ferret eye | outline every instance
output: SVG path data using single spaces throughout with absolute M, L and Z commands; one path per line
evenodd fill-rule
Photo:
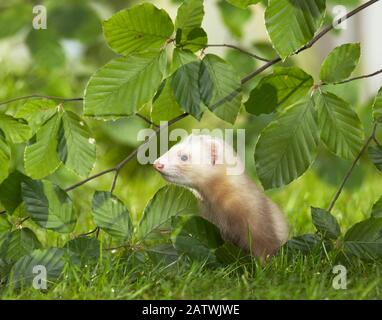
M 181 159 L 180 157 L 181 161 L 187 161 L 188 160 L 188 156 L 186 155 L 181 155 Z

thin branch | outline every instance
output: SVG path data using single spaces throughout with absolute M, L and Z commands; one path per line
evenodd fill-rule
M 372 77 L 378 75 L 382 73 L 382 69 L 381 69 L 377 71 L 370 74 L 369 74 L 358 76 L 341 81 L 332 83 L 332 84 L 336 85 L 348 83 L 357 80 L 364 79 Z M 321 86 L 331 84 L 329 83 L 320 83 Z
M 20 221 L 16 223 L 16 228 L 20 228 L 22 224 L 26 221 L 30 219 L 30 216 L 26 217 Z
M 81 237 L 85 237 L 94 233 L 97 233 L 99 229 L 99 227 L 97 227 L 89 232 L 82 234 L 80 234 L 77 238 Z
M 312 47 L 313 45 L 336 26 L 340 24 L 361 11 L 375 3 L 380 0 L 369 0 L 369 1 L 361 5 L 337 20 L 332 24 L 328 25 L 321 30 L 314 38 L 305 45 L 298 50 L 292 55 L 296 55 L 305 50 Z M 260 73 L 282 60 L 280 57 L 274 59 L 269 61 L 269 60 L 262 58 L 236 46 L 227 44 L 210 44 L 205 47 L 219 46 L 223 46 L 230 47 L 257 58 L 262 61 L 266 61 L 267 63 L 242 79 L 242 84 L 248 81 Z M 84 98 L 66 98 L 40 95 L 36 94 L 12 99 L 0 103 L 0 105 L 20 100 L 32 98 L 45 98 L 63 101 L 80 101 Z M 170 40 L 173 41 L 173 39 Z
M 60 101 L 65 102 L 82 101 L 83 99 L 82 97 L 70 98 L 66 98 L 62 97 L 52 96 L 37 94 L 34 94 L 30 95 L 13 98 L 2 102 L 0 102 L 0 106 L 3 105 L 14 102 L 24 100 L 38 98 L 43 98 L 47 99 Z
M 118 245 L 120 246 L 112 247 L 104 248 L 105 251 L 111 251 L 125 248 L 138 249 L 142 249 L 142 246 L 138 244 L 138 245 L 133 244 L 129 243 L 125 243 L 127 244 Z
M 116 185 L 119 174 L 119 171 L 121 170 L 116 170 L 114 175 L 110 191 L 112 193 L 114 192 Z
M 117 177 L 118 177 L 120 169 L 128 162 L 135 157 L 139 150 L 144 147 L 148 143 L 155 137 L 157 133 L 161 131 L 162 127 L 156 128 L 156 132 L 118 164 L 114 167 L 110 169 L 105 170 L 82 181 L 81 181 L 66 189 L 66 191 L 70 191 L 98 177 L 111 172 L 115 172 L 115 175 L 112 186 L 113 190 L 114 190 Z M 261 67 L 246 76 L 241 80 L 241 84 L 244 84 L 259 74 L 282 60 L 280 57 L 278 57 L 268 62 Z M 341 23 L 358 12 L 369 6 L 379 0 L 371 0 L 366 3 L 355 9 L 351 12 L 343 17 L 337 20 L 337 24 Z M 333 29 L 333 25 L 329 25 L 322 30 L 316 37 L 314 37 L 310 43 L 299 50 L 296 54 L 310 47 L 327 33 Z M 177 122 L 189 115 L 185 113 L 171 120 L 166 125 L 169 126 L 176 122 Z
M 65 189 L 66 192 L 68 192 L 86 183 L 99 177 L 109 173 L 112 172 L 116 171 L 116 169 L 115 168 L 111 168 L 102 171 L 83 180 Z
M 271 60 L 264 58 L 260 56 L 250 52 L 242 48 L 235 45 L 227 44 L 208 44 L 204 46 L 204 48 L 213 47 L 224 47 L 231 48 L 245 54 L 254 58 L 261 61 L 268 62 Z
M 1 215 L 2 214 L 6 214 L 6 211 L 4 210 L 5 211 L 1 211 L 0 214 Z
M 14 102 L 19 101 L 30 99 L 38 98 L 42 98 L 64 102 L 82 101 L 85 99 L 81 97 L 72 98 L 68 98 L 53 96 L 44 95 L 40 94 L 33 94 L 31 95 L 23 96 L 14 98 L 0 102 L 0 106 L 3 105 Z M 138 113 L 135 114 L 135 115 L 154 127 L 160 127 L 142 115 Z
M 131 244 L 124 244 L 126 245 L 122 245 L 115 247 L 111 247 L 103 249 L 106 251 L 112 251 L 125 248 L 131 247 Z
M 30 219 L 29 215 L 28 217 L 25 217 L 24 219 L 20 221 L 19 225 L 20 225 L 26 221 Z
M 244 84 L 256 76 L 272 66 L 273 65 L 283 60 L 279 57 L 268 62 L 262 66 L 246 76 L 241 80 L 241 84 Z
M 377 128 L 377 124 L 374 124 L 374 126 L 371 134 L 364 144 L 361 150 L 357 156 L 354 160 L 351 166 L 348 171 L 345 175 L 341 184 L 339 188 L 335 194 L 332 200 L 328 209 L 328 213 L 329 211 L 330 213 L 342 192 L 354 169 L 356 165 L 363 155 L 367 149 L 370 144 L 375 138 Z
M 291 55 L 296 55 L 305 50 L 312 47 L 316 42 L 333 29 L 334 29 L 334 25 L 338 25 L 345 21 L 359 12 L 380 0 L 371 0 L 356 8 L 342 17 L 335 21 L 335 23 L 328 25 L 322 29 L 322 31 L 317 34 L 313 39 L 293 54 Z M 255 76 L 267 69 L 271 66 L 283 60 L 279 57 L 270 61 L 263 66 L 256 70 L 252 73 L 246 76 L 242 81 L 242 84 L 250 80 Z
M 188 113 L 185 113 L 172 119 L 164 126 L 157 127 L 154 133 L 144 142 L 124 159 L 114 167 L 100 172 L 81 181 L 67 188 L 65 191 L 70 191 L 84 184 L 108 173 L 115 172 L 115 174 L 112 185 L 112 190 L 114 190 L 119 173 L 122 168 L 137 155 L 141 148 L 145 147 L 162 129 L 171 125 L 181 120 L 189 115 Z M 259 68 L 246 76 L 241 80 L 241 84 L 244 84 L 256 76 L 272 66 L 283 60 L 279 57 L 278 57 L 270 61 L 269 61 Z M 335 27 L 332 25 L 328 25 L 320 32 L 306 45 L 294 53 L 294 55 L 299 53 L 309 48 L 314 44 L 326 34 Z M 336 21 L 337 25 L 343 22 L 352 16 L 371 5 L 380 0 L 371 0 L 358 7 L 352 11 Z M 236 92 L 240 92 L 240 88 L 229 95 L 230 96 Z M 73 99 L 66 99 L 63 101 L 72 101 Z M 75 98 L 75 99 L 82 100 L 82 98 Z
M 320 39 L 329 32 L 336 26 L 340 24 L 356 14 L 373 4 L 379 1 L 380 0 L 370 0 L 356 8 L 338 19 L 333 23 L 324 27 L 313 39 L 297 51 L 296 54 L 297 54 L 311 47 Z
M 115 172 L 115 174 L 112 185 L 112 190 L 114 191 L 116 180 L 119 174 L 119 171 L 130 161 L 137 155 L 139 151 L 143 148 L 163 129 L 181 120 L 189 115 L 188 113 L 184 113 L 168 121 L 166 125 L 156 128 L 155 132 L 144 141 L 139 147 L 134 150 L 125 158 L 119 163 L 113 167 L 100 172 L 85 179 L 65 189 L 66 192 L 70 191 L 84 184 L 108 173 Z
M 381 144 L 378 140 L 375 134 L 373 138 L 373 139 L 377 146 L 380 147 L 381 147 Z
M 168 121 L 166 125 L 162 126 L 158 126 L 153 134 L 144 141 L 146 142 L 143 143 L 137 148 L 127 156 L 127 157 L 114 167 L 115 171 L 115 174 L 113 179 L 111 188 L 111 192 L 113 192 L 116 186 L 116 183 L 121 169 L 138 154 L 139 151 L 149 143 L 150 143 L 152 139 L 154 139 L 157 135 L 159 133 L 165 128 L 170 126 L 175 123 L 183 119 L 189 115 L 188 113 L 184 113 Z
M 160 126 L 156 124 L 147 118 L 142 115 L 138 113 L 135 114 L 135 115 L 143 120 L 147 123 L 153 126 L 158 128 Z
M 130 161 L 136 156 L 138 152 L 154 139 L 159 132 L 165 128 L 170 126 L 175 123 L 183 119 L 189 115 L 188 113 L 184 113 L 170 120 L 164 125 L 157 128 L 156 129 L 154 133 L 150 136 L 137 148 L 133 151 L 123 160 L 118 164 L 115 167 L 115 171 L 119 171 L 121 169 Z

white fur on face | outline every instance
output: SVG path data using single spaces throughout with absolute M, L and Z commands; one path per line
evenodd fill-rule
M 225 144 L 223 140 L 206 135 L 189 135 L 186 139 L 172 147 L 168 152 L 163 155 L 154 162 L 154 166 L 159 163 L 161 167 L 159 171 L 166 180 L 173 183 L 192 187 L 195 181 L 200 179 L 200 175 L 207 175 L 212 173 L 218 165 L 222 165 L 233 159 L 238 160 L 232 148 Z
M 159 171 L 164 178 L 170 182 L 186 186 L 192 186 L 194 178 L 193 174 L 196 169 L 196 166 L 208 166 L 211 162 L 211 156 L 207 144 L 199 136 L 191 135 L 185 139 L 171 148 L 171 149 L 155 161 L 153 165 L 159 164 L 163 166 Z

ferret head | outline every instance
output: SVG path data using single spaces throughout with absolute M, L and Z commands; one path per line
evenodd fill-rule
M 218 175 L 226 174 L 225 170 L 228 164 L 232 164 L 237 165 L 238 159 L 232 147 L 227 144 L 221 139 L 206 135 L 196 135 L 192 134 L 179 143 L 175 145 L 166 153 L 156 160 L 153 165 L 156 170 L 168 181 L 172 183 L 193 188 L 197 188 L 199 184 L 203 183 L 208 179 Z

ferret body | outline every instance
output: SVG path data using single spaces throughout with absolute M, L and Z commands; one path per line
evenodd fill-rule
M 267 257 L 273 255 L 282 244 L 288 239 L 288 229 L 286 221 L 281 211 L 250 179 L 242 170 L 239 174 L 229 174 L 229 167 L 233 164 L 242 166 L 241 161 L 230 146 L 220 139 L 205 135 L 190 135 L 184 141 L 177 144 L 154 162 L 154 167 L 169 182 L 190 188 L 196 194 L 200 201 L 202 216 L 218 227 L 224 239 L 230 241 L 239 247 L 263 260 Z

